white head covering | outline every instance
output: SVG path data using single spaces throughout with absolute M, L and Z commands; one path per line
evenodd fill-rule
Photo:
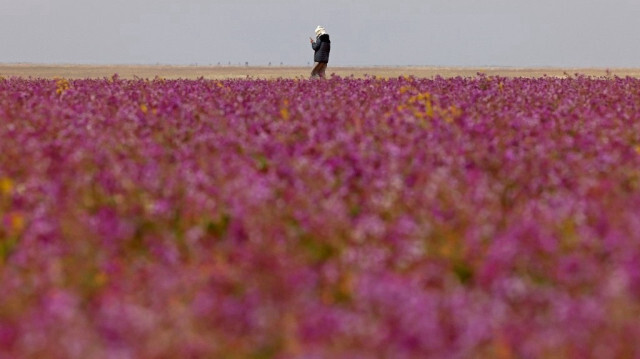
M 321 26 L 317 26 L 316 31 L 315 29 L 316 36 L 320 36 L 321 35 L 326 34 L 326 32 L 325 28 Z

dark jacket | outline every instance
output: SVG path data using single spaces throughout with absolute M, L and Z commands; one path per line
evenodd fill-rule
M 315 62 L 324 63 L 329 63 L 329 57 L 331 46 L 331 42 L 328 34 L 324 34 L 317 37 L 316 41 L 312 43 L 312 47 L 315 52 L 314 59 Z

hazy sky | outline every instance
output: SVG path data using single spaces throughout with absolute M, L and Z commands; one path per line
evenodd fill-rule
M 332 39 L 331 65 L 426 65 L 449 66 L 540 66 L 585 67 L 640 67 L 640 0 L 340 0 L 311 1 L 273 0 L 0 0 L 0 62 L 115 64 L 237 64 L 264 65 L 268 64 L 306 65 L 314 56 L 307 40 L 317 25 L 325 26 Z

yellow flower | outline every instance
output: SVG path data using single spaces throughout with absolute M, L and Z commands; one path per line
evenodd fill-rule
M 289 106 L 289 102 L 286 98 L 283 102 L 283 106 L 280 110 L 280 115 L 282 119 L 287 120 L 290 118 L 290 115 L 288 107 Z
M 408 86 L 402 86 L 399 90 L 400 94 L 403 94 L 411 90 L 412 90 L 412 88 Z
M 14 185 L 13 181 L 9 178 L 8 177 L 4 177 L 0 179 L 0 193 L 5 194 L 9 194 L 13 191 Z
M 425 112 L 428 117 L 433 118 L 434 114 L 434 112 L 431 100 L 430 101 L 430 98 L 425 102 L 426 110 Z
M 22 214 L 18 213 L 13 213 L 10 217 L 10 222 L 11 228 L 14 232 L 18 233 L 22 232 L 25 226 L 25 222 L 24 217 Z
M 640 154 L 640 145 L 638 145 L 634 147 L 635 152 L 639 154 Z
M 282 108 L 280 111 L 281 118 L 285 119 L 283 120 L 287 120 L 291 117 L 290 116 L 289 112 L 287 108 Z
M 142 104 L 140 105 L 140 109 L 145 115 L 148 111 L 148 108 L 146 104 Z
M 59 95 L 70 88 L 70 84 L 68 80 L 63 78 L 61 79 L 56 79 L 56 93 Z
M 96 274 L 93 279 L 94 280 L 94 284 L 98 286 L 99 287 L 101 287 L 107 283 L 108 279 L 108 278 L 107 274 L 101 271 L 97 273 Z

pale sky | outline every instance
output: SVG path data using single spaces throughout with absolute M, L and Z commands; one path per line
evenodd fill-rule
M 149 64 L 237 64 L 264 65 L 268 64 L 305 65 L 314 59 L 308 40 L 317 25 L 324 25 L 332 39 L 331 66 L 378 65 L 483 66 L 640 67 L 640 0 L 328 0 L 322 1 L 268 0 L 0 0 L 0 63 Z

